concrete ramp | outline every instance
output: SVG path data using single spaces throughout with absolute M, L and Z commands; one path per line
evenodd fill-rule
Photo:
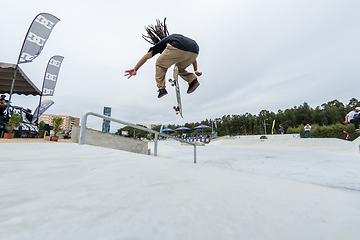
M 357 137 L 355 140 L 351 141 L 344 141 L 348 143 L 348 144 L 341 146 L 338 148 L 333 150 L 332 152 L 337 153 L 344 153 L 352 155 L 360 155 L 360 137 Z
M 2 188 L 0 192 L 0 239 L 85 239 L 177 239 L 236 240 L 240 239 L 301 240 L 305 239 L 356 240 L 360 238 L 360 192 L 299 182 L 277 177 L 272 177 L 175 160 L 86 145 L 72 144 L 51 144 L 45 143 L 23 144 L 0 144 L 1 155 L 0 184 Z M 217 154 L 229 153 L 228 146 L 221 146 Z M 205 154 L 208 146 L 199 148 L 201 155 Z M 189 149 L 179 144 L 179 149 Z M 210 157 L 217 153 L 212 151 Z
M 118 135 L 110 134 L 91 129 L 86 129 L 85 140 L 85 144 L 115 149 L 131 152 L 144 154 L 148 154 L 148 143 L 142 141 L 124 137 Z M 80 127 L 73 127 L 72 134 L 71 143 L 79 143 L 80 131 Z
M 211 145 L 229 145 L 236 146 L 234 145 L 245 146 L 288 146 L 309 147 L 344 147 L 350 145 L 350 142 L 344 140 L 333 138 L 310 138 L 278 139 L 280 138 L 274 139 L 265 139 L 243 138 L 230 138 L 226 139 L 222 139 L 215 141 L 211 141 Z
M 175 143 L 174 142 L 178 143 L 178 142 L 171 140 L 168 140 L 164 141 L 159 141 L 158 144 L 158 153 L 171 152 L 176 152 L 180 149 L 173 147 L 171 143 Z M 150 141 L 148 144 L 148 146 L 152 153 L 153 151 L 154 153 L 154 141 Z

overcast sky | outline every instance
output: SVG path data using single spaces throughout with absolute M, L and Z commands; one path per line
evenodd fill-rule
M 45 12 L 55 15 L 61 20 L 54 28 L 41 54 L 33 62 L 19 65 L 40 90 L 48 60 L 55 55 L 64 56 L 54 96 L 43 98 L 52 100 L 56 103 L 45 113 L 71 115 L 79 118 L 87 111 L 102 113 L 104 105 L 112 108 L 112 117 L 134 123 L 182 124 L 216 118 L 228 114 L 258 113 L 264 109 L 276 112 L 302 104 L 306 102 L 313 108 L 331 100 L 337 99 L 346 104 L 353 97 L 359 99 L 360 59 L 360 0 L 229 0 L 215 1 L 210 0 L 154 1 L 143 0 L 133 1 L 103 0 L 69 1 L 15 0 L 2 3 L 0 8 L 1 28 L 0 62 L 16 63 L 23 40 L 32 21 L 38 13 Z M 187 86 L 185 81 L 180 80 L 184 119 L 177 115 L 172 108 L 176 102 L 174 90 L 167 81 L 168 95 L 158 100 L 155 79 L 155 62 L 159 54 L 152 58 L 139 70 L 137 75 L 129 79 L 124 76 L 124 71 L 133 68 L 151 45 L 140 37 L 145 33 L 144 26 L 155 23 L 166 16 L 169 33 L 179 33 L 196 40 L 200 47 L 198 67 L 204 74 L 199 78 L 200 86 L 193 94 L 186 94 Z M 38 104 L 39 96 L 13 95 L 13 104 L 34 110 Z M 89 117 L 89 127 L 101 129 L 102 120 Z M 112 133 L 121 126 L 112 123 Z M 167 78 L 172 76 L 172 66 L 167 73 Z

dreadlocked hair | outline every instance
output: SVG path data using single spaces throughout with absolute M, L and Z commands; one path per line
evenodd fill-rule
M 144 35 L 141 36 L 148 42 L 154 45 L 158 43 L 160 40 L 169 35 L 166 24 L 166 18 L 164 18 L 164 22 L 162 24 L 159 19 L 156 20 L 157 24 L 155 26 L 151 25 L 150 24 L 147 28 L 146 26 L 145 29 L 147 33 L 147 35 L 142 34 Z

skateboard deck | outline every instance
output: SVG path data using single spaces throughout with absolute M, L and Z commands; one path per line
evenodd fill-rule
M 182 108 L 180 95 L 180 91 L 178 79 L 178 67 L 176 66 L 174 66 L 173 73 L 173 79 L 169 79 L 169 81 L 171 84 L 171 86 L 175 87 L 176 96 L 177 102 L 177 106 L 174 106 L 173 109 L 174 109 L 176 114 L 181 114 L 179 115 L 183 118 L 182 112 Z

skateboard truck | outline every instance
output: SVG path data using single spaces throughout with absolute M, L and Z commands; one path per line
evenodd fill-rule
M 179 107 L 174 106 L 173 108 L 175 111 L 177 116 L 179 113 L 179 109 L 180 111 Z
M 174 80 L 171 79 L 171 77 L 168 81 L 170 82 L 172 87 L 174 87 L 176 85 Z

